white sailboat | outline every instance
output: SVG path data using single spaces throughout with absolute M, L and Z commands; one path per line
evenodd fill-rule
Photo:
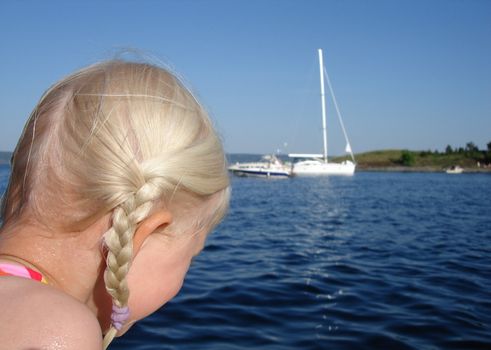
M 289 154 L 289 157 L 305 159 L 301 161 L 295 162 L 292 166 L 292 174 L 297 176 L 308 175 L 354 175 L 356 165 L 354 157 L 348 138 L 335 97 L 327 72 L 324 67 L 323 62 L 323 56 L 322 49 L 318 49 L 319 61 L 321 98 L 322 116 L 322 125 L 324 150 L 323 154 Z M 346 152 L 350 154 L 352 161 L 348 160 L 338 163 L 328 162 L 327 141 L 326 116 L 325 94 L 324 87 L 324 75 L 326 76 L 328 85 L 333 101 L 346 141 Z

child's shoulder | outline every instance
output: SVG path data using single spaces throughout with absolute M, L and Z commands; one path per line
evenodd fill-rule
M 0 332 L 0 350 L 21 348 L 34 349 L 38 348 L 75 350 L 84 349 L 90 350 L 95 349 L 100 350 L 102 346 L 102 337 L 99 324 L 95 316 L 86 306 L 70 296 L 55 289 L 37 282 L 14 277 L 1 277 L 0 282 Z

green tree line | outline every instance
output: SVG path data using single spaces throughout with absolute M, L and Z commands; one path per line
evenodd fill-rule
M 457 153 L 462 154 L 462 153 L 471 155 L 477 153 L 483 154 L 488 156 L 488 158 L 491 154 L 491 142 L 487 143 L 487 149 L 485 150 L 480 150 L 473 142 L 469 142 L 463 147 L 453 148 L 449 145 L 446 146 L 445 151 L 446 154 L 452 154 Z
M 418 152 L 414 152 L 407 150 L 403 150 L 400 158 L 398 161 L 399 164 L 406 166 L 411 166 L 415 164 L 417 156 L 422 158 L 449 155 L 447 156 L 456 155 L 460 156 L 463 158 L 471 159 L 480 164 L 484 165 L 491 164 L 491 142 L 487 143 L 487 149 L 481 150 L 478 148 L 474 142 L 469 142 L 463 147 L 459 147 L 453 148 L 451 145 L 447 145 L 444 152 L 439 152 L 438 150 L 432 151 L 431 150 Z

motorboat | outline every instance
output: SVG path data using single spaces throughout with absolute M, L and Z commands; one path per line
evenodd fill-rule
M 446 169 L 446 173 L 449 174 L 461 174 L 463 172 L 463 168 L 458 165 L 454 165 L 456 166 L 451 166 L 450 168 Z
M 236 163 L 228 167 L 228 170 L 237 176 L 246 177 L 254 177 L 277 178 L 287 178 L 291 176 L 291 166 L 285 163 L 275 155 L 273 154 L 263 156 L 261 162 Z

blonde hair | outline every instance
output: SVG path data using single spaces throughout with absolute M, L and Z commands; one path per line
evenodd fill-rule
M 174 219 L 169 231 L 180 233 L 206 228 L 210 229 L 222 219 L 227 209 L 229 197 L 229 182 L 222 145 L 205 111 L 193 96 L 174 75 L 166 70 L 149 64 L 114 60 L 87 67 L 58 82 L 43 95 L 26 125 L 13 156 L 12 174 L 2 207 L 3 225 L 9 225 L 13 218 L 22 219 L 27 211 L 34 214 L 42 224 L 56 222 L 76 232 L 111 211 L 113 224 L 103 237 L 108 250 L 106 271 L 104 277 L 106 288 L 116 306 L 122 308 L 127 305 L 129 294 L 126 279 L 133 255 L 132 239 L 138 223 L 145 219 L 157 205 L 166 207 L 172 212 Z M 105 347 L 110 343 L 116 332 L 114 327 L 106 334 Z

